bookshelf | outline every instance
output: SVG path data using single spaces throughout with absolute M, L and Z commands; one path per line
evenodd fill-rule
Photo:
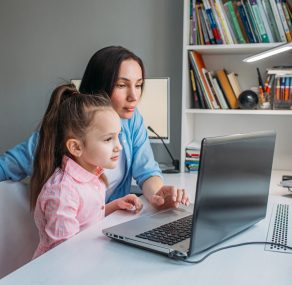
M 252 64 L 243 62 L 243 58 L 274 47 L 282 43 L 263 43 L 247 44 L 217 45 L 189 45 L 189 38 L 190 21 L 189 17 L 190 0 L 184 0 L 183 30 L 182 91 L 181 149 L 181 170 L 184 171 L 185 149 L 189 142 L 193 140 L 201 141 L 204 137 L 273 129 L 277 132 L 276 146 L 274 160 L 273 169 L 278 170 L 292 170 L 292 111 L 288 110 L 248 110 L 232 109 L 228 110 L 196 109 L 192 109 L 192 101 L 189 71 L 188 51 L 196 51 L 202 54 L 205 64 L 208 70 L 216 70 L 224 68 L 230 72 L 235 72 L 239 75 L 238 79 L 242 90 L 246 90 L 258 86 L 256 68 L 259 67 L 263 75 L 266 69 L 276 65 L 292 65 L 292 58 L 291 53 L 284 53 Z

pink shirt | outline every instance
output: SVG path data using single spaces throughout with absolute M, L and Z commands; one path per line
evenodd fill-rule
M 74 161 L 64 155 L 61 168 L 57 168 L 53 174 L 43 187 L 41 192 L 38 197 L 34 214 L 35 222 L 39 232 L 40 242 L 33 256 L 35 258 L 57 245 L 93 224 L 104 218 L 105 214 L 105 185 L 99 178 L 104 170 L 98 167 L 95 175 L 87 171 Z

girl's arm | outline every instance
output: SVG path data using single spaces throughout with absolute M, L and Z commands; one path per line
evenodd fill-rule
M 117 210 L 125 210 L 138 212 L 142 209 L 143 205 L 141 201 L 137 196 L 133 194 L 130 194 L 115 200 L 105 205 L 105 216 L 106 216 L 112 213 Z
M 27 176 L 31 176 L 33 168 L 33 164 L 34 156 L 38 141 L 38 132 L 34 132 L 28 139 L 22 143 L 17 145 L 13 148 L 0 155 L 0 181 L 8 180 L 19 181 L 27 177 Z

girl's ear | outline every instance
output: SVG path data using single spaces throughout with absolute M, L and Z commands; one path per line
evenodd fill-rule
M 76 139 L 71 138 L 73 139 L 68 139 L 66 143 L 66 147 L 70 154 L 75 157 L 80 157 L 82 154 L 83 150 L 83 146 L 81 141 Z

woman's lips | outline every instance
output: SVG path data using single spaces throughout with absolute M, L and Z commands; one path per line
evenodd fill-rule
M 134 112 L 135 111 L 135 107 L 125 107 L 124 109 L 128 112 Z

